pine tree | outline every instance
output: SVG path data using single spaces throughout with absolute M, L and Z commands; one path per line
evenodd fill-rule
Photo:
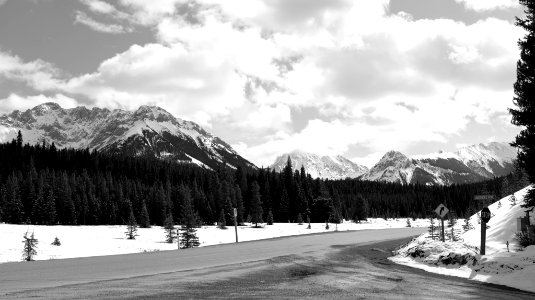
M 198 247 L 200 243 L 196 233 L 196 228 L 199 223 L 199 219 L 197 214 L 194 209 L 189 188 L 183 187 L 181 190 L 182 197 L 181 216 L 181 221 L 182 225 L 180 228 L 180 235 L 179 248 L 189 248 Z
M 255 227 L 258 227 L 258 223 L 263 223 L 263 217 L 262 219 L 263 212 L 260 193 L 259 192 L 260 188 L 256 181 L 255 180 L 252 184 L 251 189 L 251 223 L 255 223 Z
M 173 243 L 175 238 L 176 238 L 175 231 L 174 223 L 173 221 L 173 217 L 171 213 L 169 213 L 166 218 L 164 222 L 164 227 L 166 234 L 166 242 L 169 243 Z
M 221 229 L 227 229 L 226 224 L 225 210 L 223 209 L 221 209 L 221 210 L 218 223 L 218 227 Z
M 511 146 L 518 147 L 518 154 L 517 159 L 521 167 L 527 172 L 528 178 L 530 183 L 535 183 L 535 1 L 531 0 L 520 0 L 519 2 L 525 6 L 525 17 L 522 19 L 516 17 L 516 24 L 527 32 L 523 39 L 519 40 L 518 44 L 520 48 L 520 58 L 517 63 L 517 79 L 514 85 L 514 90 L 515 96 L 513 102 L 517 108 L 508 110 L 512 115 L 512 124 L 523 127 Z M 531 189 L 525 197 L 524 207 L 532 208 L 535 207 L 535 189 Z
M 273 214 L 271 210 L 268 211 L 267 220 L 267 225 L 273 225 L 274 220 L 273 219 Z
M 149 215 L 146 204 L 144 199 L 142 200 L 141 201 L 141 209 L 139 217 L 140 219 L 140 227 L 143 228 L 151 228 Z
M 127 239 L 135 239 L 136 236 L 138 236 L 137 231 L 137 226 L 138 228 L 134 215 L 132 207 L 130 205 L 130 209 L 127 226 L 127 230 L 125 233 L 127 237 Z
M 56 246 L 61 246 L 61 243 L 58 237 L 55 237 L 54 241 L 50 244 Z
M 406 227 L 412 227 L 410 219 L 411 218 L 407 218 L 406 221 Z
M 17 134 L 16 140 L 16 144 L 18 148 L 22 148 L 23 143 L 23 139 L 21 131 L 19 130 Z
M 287 190 L 283 187 L 282 193 L 279 206 L 279 210 L 278 219 L 283 222 L 287 222 L 289 218 L 288 216 L 289 210 L 289 196 Z
M 308 214 L 307 215 L 307 220 L 308 226 L 307 224 L 307 229 L 311 229 L 310 218 Z
M 28 232 L 26 232 L 24 236 L 24 240 L 23 241 L 24 245 L 23 254 L 23 260 L 26 261 L 32 261 L 34 256 L 38 254 L 36 250 L 38 242 L 38 241 L 35 237 L 33 231 L 31 236 L 29 238 L 28 236 Z

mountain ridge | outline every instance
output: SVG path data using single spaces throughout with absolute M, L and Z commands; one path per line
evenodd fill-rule
M 25 111 L 16 110 L 11 113 L 0 116 L 0 125 L 13 133 L 20 129 L 25 139 L 29 143 L 53 142 L 59 147 L 86 148 L 115 154 L 140 155 L 153 155 L 157 157 L 184 162 L 189 162 L 214 169 L 221 164 L 225 164 L 233 168 L 240 166 L 244 167 L 257 168 L 253 164 L 241 156 L 228 144 L 218 137 L 211 134 L 196 123 L 177 118 L 162 108 L 155 106 L 144 105 L 133 111 L 118 109 L 111 110 L 104 108 L 80 106 L 64 110 L 58 103 L 48 102 L 36 106 Z

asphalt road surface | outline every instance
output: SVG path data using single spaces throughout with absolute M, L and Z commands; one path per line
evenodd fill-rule
M 408 237 L 422 233 L 426 229 L 418 228 L 372 230 L 309 235 L 182 250 L 37 262 L 0 264 L 0 299 L 15 299 L 152 299 L 227 298 L 258 299 L 271 298 L 354 299 L 358 298 L 399 299 L 411 298 L 446 299 L 535 299 L 535 295 L 512 289 L 450 277 L 430 274 L 419 270 L 393 264 L 386 260 L 392 247 L 406 241 Z

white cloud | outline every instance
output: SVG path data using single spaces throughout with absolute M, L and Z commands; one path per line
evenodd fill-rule
M 0 114 L 6 114 L 10 113 L 15 110 L 23 111 L 34 107 L 40 104 L 50 102 L 54 102 L 59 104 L 63 108 L 72 108 L 78 106 L 78 102 L 74 99 L 69 97 L 62 94 L 57 94 L 51 97 L 40 94 L 40 95 L 25 97 L 15 94 L 11 94 L 6 98 L 0 100 Z
M 454 0 L 457 2 L 463 4 L 466 8 L 477 11 L 485 11 L 511 8 L 519 6 L 518 0 Z
M 25 62 L 17 56 L 16 56 L 0 51 L 0 78 L 2 77 L 12 80 L 23 82 L 37 90 L 41 91 L 48 90 L 56 90 L 61 88 L 63 83 L 61 79 L 58 79 L 61 75 L 59 70 L 49 63 L 39 59 L 29 62 Z
M 511 103 L 515 64 L 518 57 L 517 39 L 524 33 L 507 21 L 487 18 L 470 25 L 446 19 L 428 20 L 413 20 L 406 15 L 387 15 L 385 9 L 390 1 L 310 0 L 245 0 L 227 1 L 205 0 L 188 1 L 184 0 L 164 1 L 122 0 L 115 6 L 99 0 L 83 0 L 84 4 L 94 13 L 153 28 L 158 42 L 144 45 L 136 45 L 102 62 L 95 72 L 63 81 L 52 66 L 40 61 L 25 63 L 16 57 L 0 54 L 0 75 L 25 82 L 39 90 L 53 89 L 70 94 L 81 94 L 93 100 L 95 105 L 133 109 L 142 104 L 160 105 L 179 117 L 196 121 L 205 126 L 226 123 L 232 130 L 223 139 L 230 140 L 256 163 L 265 164 L 282 152 L 300 148 L 321 154 L 348 154 L 354 145 L 365 145 L 366 151 L 350 156 L 369 161 L 389 149 L 404 150 L 419 142 L 446 143 L 466 130 L 469 123 L 488 124 Z M 315 107 L 320 111 L 297 133 L 292 125 L 291 111 L 302 107 Z M 462 1 L 468 8 L 479 10 L 506 7 L 510 1 L 485 0 L 485 2 Z M 83 20 L 95 29 L 121 32 L 129 27 L 115 27 L 99 23 L 82 13 Z M 245 144 L 232 139 L 245 135 L 251 136 Z M 124 17 L 127 11 L 131 19 Z
M 143 46 L 134 45 L 130 49 L 103 62 L 95 73 L 88 74 L 69 81 L 66 90 L 72 93 L 85 94 L 94 100 L 96 105 L 134 109 L 140 105 L 148 103 L 161 106 L 180 117 L 197 121 L 206 125 L 208 121 L 206 114 L 212 117 L 216 115 L 228 113 L 229 110 L 239 106 L 245 101 L 243 87 L 245 80 L 227 61 L 217 58 L 209 59 L 201 52 L 189 51 L 181 44 L 166 46 L 158 44 L 148 44 Z M 197 118 L 202 117 L 204 121 Z
M 83 24 L 95 31 L 106 33 L 115 34 L 120 34 L 133 31 L 132 29 L 118 24 L 107 24 L 99 22 L 90 17 L 83 12 L 77 11 L 75 15 L 75 23 Z

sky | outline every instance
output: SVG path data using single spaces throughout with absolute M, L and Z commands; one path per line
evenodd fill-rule
M 0 0 L 0 114 L 28 109 L 44 102 L 56 102 L 66 109 L 80 105 L 135 110 L 141 105 L 158 105 L 181 119 L 194 121 L 232 145 L 235 150 L 258 166 L 268 166 L 282 153 L 299 150 L 325 155 L 342 155 L 358 163 L 371 167 L 390 149 L 413 155 L 455 150 L 466 145 L 492 141 L 511 142 L 520 129 L 511 124 L 507 108 L 513 107 L 513 89 L 519 52 L 517 41 L 526 33 L 514 25 L 515 16 L 522 16 L 523 10 L 516 0 L 140 0 Z

